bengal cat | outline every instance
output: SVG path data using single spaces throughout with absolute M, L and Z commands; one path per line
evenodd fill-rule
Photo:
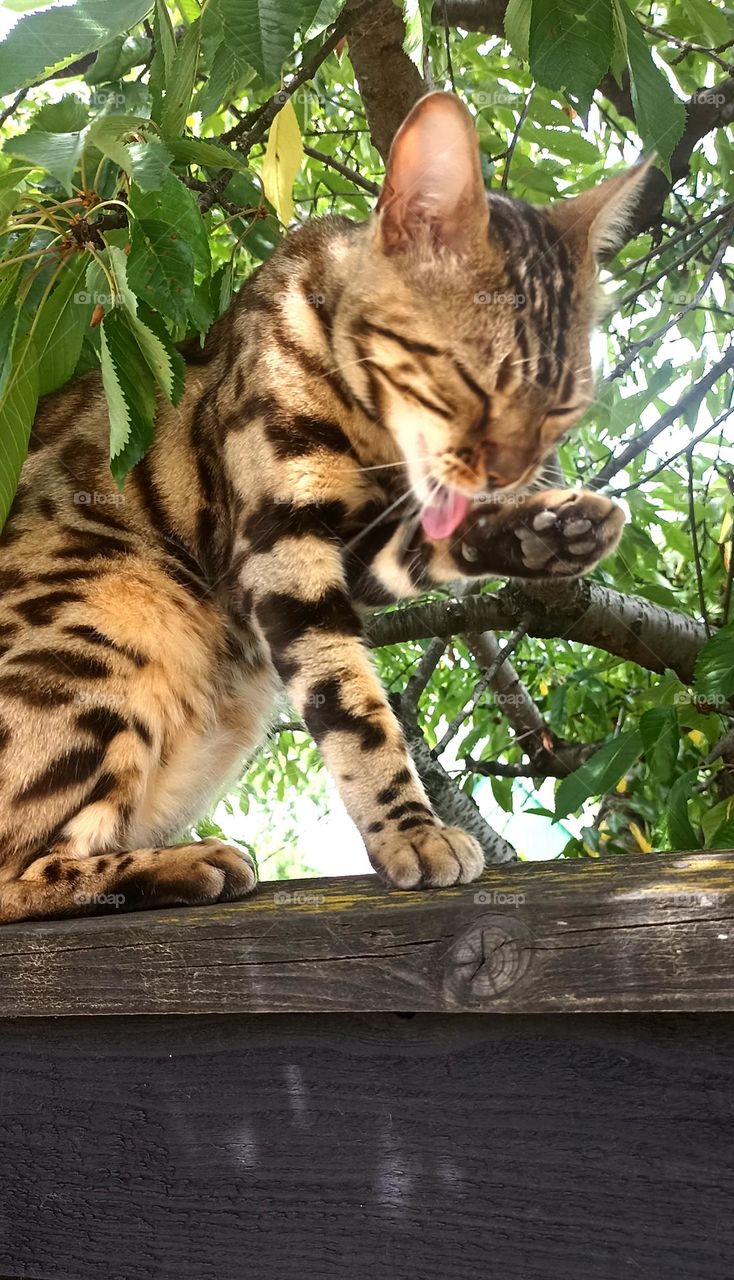
M 99 378 L 89 374 L 41 402 L 16 504 L 0 544 L 0 921 L 237 899 L 254 889 L 256 874 L 248 854 L 213 839 L 172 845 L 236 775 L 263 735 L 279 679 L 318 744 L 379 876 L 397 888 L 451 885 L 478 877 L 484 857 L 471 835 L 442 825 L 433 813 L 361 637 L 363 610 L 466 577 L 580 575 L 616 547 L 624 517 L 608 498 L 585 491 L 530 489 L 554 445 L 588 406 L 593 393 L 588 342 L 596 306 L 595 254 L 622 238 L 640 174 L 636 169 L 575 198 L 538 208 L 484 191 L 477 140 L 469 113 L 452 95 L 430 94 L 414 108 L 395 140 L 378 208 L 365 224 L 330 216 L 290 232 L 271 260 L 250 279 L 188 367 L 186 394 L 178 408 L 160 405 L 156 442 L 118 496 L 106 460 L 107 413 Z

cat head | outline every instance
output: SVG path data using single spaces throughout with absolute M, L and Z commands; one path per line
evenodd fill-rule
M 553 447 L 587 408 L 594 394 L 589 341 L 598 309 L 596 280 L 598 256 L 621 245 L 647 166 L 633 169 L 575 197 L 540 207 L 485 192 L 477 136 L 470 113 L 453 94 L 431 93 L 415 106 L 394 139 L 383 189 L 365 239 L 361 261 L 339 310 L 338 361 L 362 410 L 393 436 L 407 464 L 410 482 L 424 509 L 423 523 L 431 537 L 449 536 L 479 493 L 492 497 L 524 488 L 536 478 Z

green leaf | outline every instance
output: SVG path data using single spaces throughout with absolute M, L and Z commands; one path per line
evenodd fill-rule
M 44 104 L 33 116 L 31 127 L 40 129 L 50 133 L 71 133 L 80 131 L 87 125 L 89 118 L 89 112 L 85 104 L 77 97 L 73 95 L 66 95 L 57 102 Z
M 645 711 L 640 720 L 639 727 L 646 759 L 653 773 L 661 782 L 666 783 L 672 779 L 677 759 L 680 734 L 677 714 L 674 707 L 657 706 Z
M 87 130 L 87 142 L 96 148 L 131 176 L 133 171 L 133 158 L 127 140 L 135 134 L 150 127 L 149 121 L 141 117 L 116 114 L 109 114 L 98 117 Z
M 161 113 L 161 128 L 164 135 L 177 136 L 183 132 L 189 112 L 194 86 L 200 46 L 200 23 L 197 21 L 188 28 L 176 50 L 174 62 L 166 81 L 166 92 Z
M 172 154 L 176 163 L 187 164 L 193 163 L 210 168 L 228 168 L 250 174 L 248 165 L 234 150 L 205 139 L 200 139 L 184 136 L 177 138 L 166 135 L 163 140 Z
M 529 55 L 529 41 L 532 0 L 509 0 L 504 17 L 504 29 L 506 37 L 516 55 L 524 61 L 528 61 Z
M 0 191 L 0 230 L 4 227 L 11 215 L 14 211 L 20 195 L 18 188 L 7 188 Z
M 630 87 L 637 127 L 645 147 L 655 151 L 661 167 L 667 168 L 670 156 L 682 134 L 685 122 L 685 108 L 683 102 L 676 97 L 666 76 L 655 64 L 640 24 L 624 0 L 613 0 L 619 29 L 624 28 L 626 46 L 630 77 Z
M 138 343 L 156 382 L 172 404 L 178 404 L 183 393 L 185 376 L 185 362 L 177 350 L 160 316 L 143 302 L 139 301 L 135 333 Z
M 83 55 L 100 49 L 114 36 L 128 31 L 143 19 L 151 6 L 151 0 L 79 0 L 73 5 L 57 6 L 25 16 L 10 30 L 0 45 L 0 96 L 4 96 L 45 77 L 47 73 Z
M 668 842 L 671 850 L 690 850 L 700 848 L 701 841 L 691 824 L 688 815 L 688 803 L 698 776 L 698 770 L 694 769 L 685 773 L 675 781 L 669 792 L 667 814 Z
M 0 399 L 0 530 L 4 525 L 14 498 L 23 463 L 25 459 L 38 396 L 37 358 L 31 335 L 27 335 L 16 343 L 12 353 L 9 372 Z
M 90 309 L 86 294 L 81 287 L 86 267 L 85 257 L 79 255 L 62 274 L 59 281 L 39 314 L 34 330 L 34 341 L 38 362 L 38 395 L 45 395 L 64 385 L 74 373 L 80 354 Z
M 698 695 L 716 706 L 724 706 L 734 694 L 734 622 L 730 622 L 715 633 L 698 654 L 695 667 L 695 688 Z
M 177 229 L 158 221 L 138 219 L 134 224 L 131 236 L 131 249 L 128 260 L 128 281 L 134 292 L 151 306 L 183 328 L 186 324 L 189 305 L 193 299 L 194 263 L 192 251 Z
M 154 55 L 151 64 L 148 86 L 152 101 L 151 117 L 158 124 L 160 123 L 164 89 L 169 80 L 176 52 L 176 44 L 173 26 L 168 8 L 163 0 L 155 0 L 155 8 L 153 24 Z
M 103 47 L 85 74 L 84 79 L 89 86 L 106 85 L 120 81 L 129 70 L 147 59 L 151 44 L 150 38 L 146 35 L 126 37 L 119 36 Z M 103 94 L 92 94 L 93 100 L 104 100 Z
M 732 31 L 726 14 L 709 0 L 683 0 L 683 7 L 687 14 L 693 30 L 696 34 L 693 39 L 715 47 L 722 45 L 731 40 L 732 36 Z M 699 33 L 703 33 L 703 41 L 701 41 Z
M 159 191 L 169 173 L 169 169 L 173 159 L 172 154 L 163 143 L 154 140 L 142 143 L 131 143 L 128 148 L 131 162 L 131 175 L 140 188 L 147 192 Z
M 717 849 L 734 849 L 734 815 L 732 815 L 718 827 L 711 839 L 709 848 Z
M 298 30 L 308 28 L 319 10 L 319 0 L 208 0 L 212 18 L 217 18 L 223 30 L 224 40 L 233 51 L 238 61 L 254 68 L 267 80 L 278 79 L 284 62 L 292 55 L 294 36 Z
M 641 753 L 642 747 L 642 737 L 636 729 L 619 735 L 603 745 L 593 756 L 560 783 L 556 795 L 555 822 L 579 809 L 588 798 L 606 793 L 620 780 Z
M 123 307 L 115 307 L 105 316 L 101 328 L 101 360 L 102 378 L 108 406 L 110 426 L 110 455 L 112 472 L 120 488 L 127 473 L 142 457 L 153 440 L 156 403 L 152 373 L 140 350 L 129 315 Z
M 734 815 L 734 797 L 727 797 L 704 813 L 701 818 L 701 826 L 706 846 L 710 847 L 713 839 L 721 826 L 729 821 Z
M 165 83 L 169 81 L 176 56 L 176 45 L 175 34 L 168 7 L 163 0 L 155 0 L 155 27 L 156 45 L 160 48 L 164 63 Z
M 240 77 L 234 55 L 225 43 L 221 43 L 214 54 L 210 70 L 205 82 L 197 93 L 192 109 L 201 112 L 203 117 L 213 113 L 224 102 L 229 90 Z
M 135 218 L 161 222 L 177 231 L 193 252 L 195 264 L 202 273 L 206 274 L 210 271 L 211 260 L 209 238 L 195 195 L 175 176 L 168 172 L 159 190 L 143 192 L 136 184 L 131 187 L 129 205 Z
M 183 360 L 176 349 L 160 316 L 132 293 L 127 280 L 127 257 L 121 249 L 112 245 L 106 253 L 116 287 L 118 304 L 126 311 L 136 340 L 144 359 L 157 383 L 171 402 L 177 405 L 183 392 L 185 368 Z
M 33 128 L 28 133 L 9 139 L 4 145 L 4 153 L 31 161 L 33 165 L 42 168 L 56 178 L 68 194 L 72 194 L 72 179 L 82 152 L 85 136 L 84 132 L 66 133 L 53 133 Z
M 614 44 L 611 0 L 590 0 L 586 4 L 572 0 L 533 0 L 529 34 L 529 59 L 531 72 L 538 82 L 552 89 L 564 89 L 577 100 L 582 110 L 586 110 L 601 79 L 609 67 Z

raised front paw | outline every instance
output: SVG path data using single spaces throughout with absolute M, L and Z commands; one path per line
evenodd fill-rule
M 532 576 L 547 575 L 579 576 L 588 571 L 614 550 L 619 540 L 625 517 L 621 509 L 604 496 L 582 490 L 541 492 L 528 502 L 523 517 L 512 527 L 519 544 L 518 550 L 522 568 Z
M 485 860 L 480 846 L 472 836 L 459 828 L 432 826 L 416 831 L 409 839 L 407 833 L 391 833 L 369 851 L 370 859 L 377 872 L 388 885 L 403 889 L 442 887 L 469 882 L 477 878 L 484 868 Z

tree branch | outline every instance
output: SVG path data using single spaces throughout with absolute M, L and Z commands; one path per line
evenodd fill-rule
M 405 30 L 401 10 L 390 0 L 374 0 L 349 35 L 349 51 L 369 125 L 373 144 L 386 164 L 393 138 L 412 106 L 426 92 L 426 86 L 417 68 L 403 49 Z M 344 13 L 351 14 L 355 7 L 355 0 L 348 0 Z
M 511 653 L 515 651 L 521 641 L 526 634 L 526 628 L 521 624 L 515 630 L 503 648 L 499 649 L 489 666 L 477 682 L 468 702 L 459 712 L 449 724 L 443 736 L 433 749 L 432 754 L 434 758 L 438 757 L 448 745 L 477 706 L 480 698 L 485 689 L 498 674 Z
M 704 626 L 696 620 L 633 595 L 626 595 L 595 582 L 575 579 L 548 583 L 511 582 L 495 595 L 473 595 L 461 600 L 450 600 L 401 608 L 371 618 L 367 633 L 374 647 L 430 637 L 448 638 L 457 633 L 477 633 L 488 629 L 511 630 L 523 622 L 532 636 L 563 638 L 599 648 L 651 671 L 662 672 L 671 668 L 685 684 L 692 679 L 695 659 L 708 638 Z

